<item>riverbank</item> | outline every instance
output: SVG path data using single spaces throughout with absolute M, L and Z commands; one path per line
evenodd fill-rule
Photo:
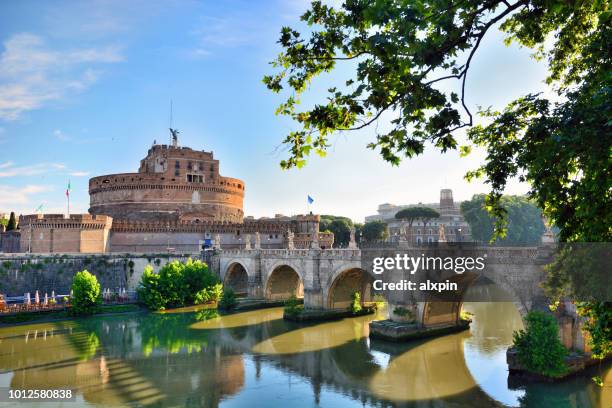
M 69 313 L 69 308 L 58 310 L 52 310 L 29 312 L 23 312 L 4 316 L 0 316 L 0 327 L 7 327 L 32 323 L 41 323 L 49 321 L 53 321 L 77 318 Z M 149 311 L 137 304 L 117 304 L 113 305 L 102 305 L 99 311 L 90 316 L 83 317 L 114 315 L 115 314 L 146 313 Z
M 565 364 L 567 368 L 567 373 L 557 377 L 552 377 L 537 373 L 530 372 L 520 363 L 516 349 L 511 346 L 506 353 L 506 359 L 508 366 L 510 376 L 514 378 L 517 382 L 524 381 L 528 381 L 551 382 L 562 381 L 570 377 L 578 374 L 584 371 L 588 368 L 612 359 L 612 354 L 603 359 L 595 359 L 589 354 L 571 352 L 565 359 Z

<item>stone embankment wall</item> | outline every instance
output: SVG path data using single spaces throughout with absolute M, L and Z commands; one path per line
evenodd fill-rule
M 194 259 L 199 258 L 199 254 L 167 254 L 157 253 L 132 255 L 128 254 L 0 254 L 0 293 L 10 296 L 21 296 L 26 292 L 33 294 L 38 289 L 42 297 L 46 291 L 50 295 L 53 290 L 58 294 L 69 294 L 72 278 L 76 273 L 85 269 L 97 276 L 102 288 L 110 288 L 114 290 L 118 288 L 135 289 L 139 282 L 145 267 L 150 264 L 156 271 L 168 262 L 175 259 L 184 261 L 190 257 Z

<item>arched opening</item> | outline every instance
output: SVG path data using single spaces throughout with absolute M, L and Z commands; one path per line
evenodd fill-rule
M 270 300 L 285 300 L 293 296 L 303 299 L 304 293 L 303 283 L 298 273 L 291 267 L 287 265 L 281 265 L 283 266 L 276 267 L 269 276 L 266 287 L 266 298 Z
M 362 303 L 371 301 L 372 293 L 371 295 L 373 279 L 368 273 L 361 269 L 357 268 L 353 268 L 343 272 L 335 278 L 329 290 L 328 297 L 328 307 L 332 309 L 345 309 L 349 307 L 352 301 L 354 292 L 360 293 Z
M 224 286 L 231 289 L 235 292 L 237 296 L 244 297 L 248 295 L 248 274 L 246 270 L 242 264 L 238 263 L 230 264 L 225 277 Z

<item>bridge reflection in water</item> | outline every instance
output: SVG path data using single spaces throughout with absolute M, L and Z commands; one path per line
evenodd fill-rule
M 504 350 L 511 341 L 511 331 L 521 326 L 520 316 L 511 303 L 474 303 L 464 307 L 476 315 L 471 331 L 405 344 L 370 341 L 368 337 L 368 322 L 375 317 L 368 316 L 306 326 L 282 321 L 282 308 L 267 309 L 219 317 L 209 310 L 159 314 L 106 317 L 70 322 L 29 325 L 0 329 L 0 386 L 19 388 L 72 388 L 79 394 L 76 406 L 100 405 L 107 406 L 141 405 L 146 406 L 260 406 L 297 407 L 318 405 L 324 407 L 354 406 L 459 407 L 531 406 L 538 407 L 612 407 L 612 377 L 610 365 L 598 370 L 607 383 L 603 388 L 597 387 L 588 376 L 574 378 L 561 384 L 529 384 L 522 390 L 508 389 Z

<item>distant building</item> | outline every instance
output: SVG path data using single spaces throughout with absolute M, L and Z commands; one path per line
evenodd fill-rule
M 440 199 L 439 203 L 425 203 L 399 205 L 395 205 L 387 203 L 379 205 L 378 210 L 378 214 L 365 217 L 365 222 L 378 221 L 382 221 L 386 223 L 391 240 L 411 240 L 413 243 L 418 244 L 438 242 L 440 237 L 440 228 L 443 228 L 444 237 L 447 242 L 463 242 L 472 240 L 470 227 L 461 214 L 459 202 L 454 203 L 452 189 L 442 189 L 440 192 Z M 417 206 L 428 207 L 440 212 L 440 218 L 429 220 L 426 224 L 420 220 L 413 221 L 411 232 L 409 229 L 409 222 L 395 219 L 395 214 L 404 208 L 417 207 Z

